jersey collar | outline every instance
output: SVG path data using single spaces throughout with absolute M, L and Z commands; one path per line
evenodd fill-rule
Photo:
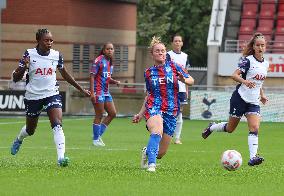
M 41 51 L 40 51 L 38 47 L 36 47 L 37 53 L 42 56 L 48 56 L 50 54 L 50 50 L 49 50 L 45 53 L 44 53 Z

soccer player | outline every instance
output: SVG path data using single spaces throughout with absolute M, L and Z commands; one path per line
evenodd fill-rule
M 38 123 L 38 119 L 42 109 L 46 110 L 54 136 L 54 141 L 56 145 L 57 153 L 57 162 L 59 166 L 68 166 L 69 158 L 65 156 L 65 138 L 62 126 L 62 101 L 58 91 L 59 86 L 56 79 L 56 68 L 65 80 L 77 89 L 87 96 L 91 96 L 89 90 L 84 90 L 72 77 L 66 70 L 63 64 L 63 57 L 60 52 L 52 49 L 53 39 L 51 32 L 47 29 L 38 29 L 36 36 L 37 44 L 35 48 L 27 49 L 19 63 L 19 65 L 13 74 L 13 81 L 16 82 L 21 80 L 26 70 L 27 71 L 26 80 L 26 89 L 24 103 L 25 103 L 26 119 L 26 125 L 22 127 L 21 131 L 14 141 L 11 148 L 11 154 L 16 156 L 25 138 L 34 134 Z
M 108 42 L 109 43 L 104 44 L 99 56 L 95 59 L 91 67 L 90 74 L 90 82 L 91 100 L 95 110 L 95 117 L 93 121 L 93 144 L 96 146 L 106 146 L 101 138 L 105 131 L 107 127 L 110 123 L 116 116 L 116 110 L 113 101 L 112 97 L 109 91 L 109 84 L 115 84 L 119 85 L 120 81 L 115 80 L 111 77 L 113 70 L 113 63 L 112 65 L 113 60 L 114 48 L 112 43 Z M 103 119 L 103 113 L 106 111 L 108 115 Z
M 175 34 L 172 38 L 172 46 L 173 50 L 167 52 L 167 58 L 182 66 L 185 70 L 189 65 L 188 60 L 188 55 L 185 53 L 181 51 L 181 49 L 183 45 L 183 40 L 181 35 L 177 34 Z M 182 144 L 181 139 L 181 134 L 183 122 L 182 112 L 183 110 L 183 106 L 188 104 L 187 100 L 188 98 L 188 89 L 186 85 L 180 81 L 178 81 L 179 86 L 179 90 L 178 97 L 180 101 L 180 112 L 177 117 L 177 123 L 175 131 L 175 144 Z
M 266 77 L 269 66 L 269 62 L 264 59 L 263 55 L 266 49 L 266 41 L 264 36 L 260 33 L 255 33 L 249 42 L 244 49 L 243 56 L 240 60 L 238 67 L 234 72 L 232 76 L 232 79 L 239 83 L 236 88 L 232 95 L 230 102 L 229 122 L 225 122 L 217 123 L 211 122 L 207 128 L 203 131 L 202 136 L 205 140 L 213 131 L 220 132 L 226 132 L 231 133 L 235 130 L 241 119 L 244 114 L 247 120 L 249 130 L 248 139 L 248 143 L 250 155 L 250 159 L 248 165 L 252 166 L 261 164 L 264 160 L 264 158 L 257 155 L 258 147 L 258 138 L 260 122 L 260 110 L 259 101 L 265 104 L 268 100 L 263 91 L 262 86 L 264 81 Z
M 146 126 L 150 134 L 148 145 L 142 149 L 142 153 L 141 168 L 147 168 L 148 171 L 153 172 L 156 170 L 156 158 L 161 159 L 166 153 L 176 126 L 176 117 L 179 113 L 180 107 L 178 96 L 178 80 L 179 80 L 188 85 L 192 85 L 194 82 L 193 78 L 187 73 L 187 71 L 177 64 L 172 61 L 166 61 L 166 48 L 159 38 L 153 37 L 150 46 L 152 56 L 155 64 L 145 70 L 144 76 L 145 78 L 147 94 L 141 109 L 138 114 L 134 115 L 132 122 L 137 123 L 141 120 L 144 114 L 146 121 Z

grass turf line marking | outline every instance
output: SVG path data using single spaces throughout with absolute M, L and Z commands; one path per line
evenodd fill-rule
M 86 148 L 74 147 L 68 147 L 64 149 L 69 150 L 96 150 L 96 149 L 108 151 L 128 151 L 128 149 L 120 148 L 106 148 L 90 147 Z M 23 147 L 23 149 L 34 149 L 49 150 L 53 150 L 57 149 L 54 147 L 50 147 L 46 146 L 44 147 Z M 10 147 L 7 147 L 1 146 L 0 149 L 10 149 Z
M 18 121 L 14 122 L 0 122 L 0 125 L 4 125 L 15 124 L 22 124 L 27 122 L 25 121 Z M 77 118 L 77 119 L 75 118 L 73 119 L 63 119 L 62 122 L 66 121 L 81 120 L 85 120 L 94 119 L 92 118 Z M 42 123 L 49 122 L 49 120 L 40 120 L 37 122 Z

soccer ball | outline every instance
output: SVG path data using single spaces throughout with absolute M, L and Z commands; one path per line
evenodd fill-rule
M 221 165 L 227 170 L 232 171 L 238 169 L 242 164 L 242 157 L 240 153 L 238 151 L 234 150 L 227 150 L 222 154 L 221 161 Z

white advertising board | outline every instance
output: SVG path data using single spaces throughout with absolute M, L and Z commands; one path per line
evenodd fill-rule
M 229 116 L 230 100 L 232 92 L 220 91 L 191 91 L 190 110 L 190 119 L 198 120 L 227 121 Z M 262 121 L 271 122 L 284 122 L 284 94 L 266 94 L 269 100 L 266 105 L 261 105 L 261 111 Z
M 237 68 L 238 63 L 241 56 L 241 54 L 237 53 L 219 53 L 218 60 L 218 75 L 223 76 L 231 76 L 232 74 Z M 270 67 L 267 77 L 284 77 L 284 54 L 265 54 L 264 56 L 266 60 L 268 60 L 270 64 L 269 69 Z

